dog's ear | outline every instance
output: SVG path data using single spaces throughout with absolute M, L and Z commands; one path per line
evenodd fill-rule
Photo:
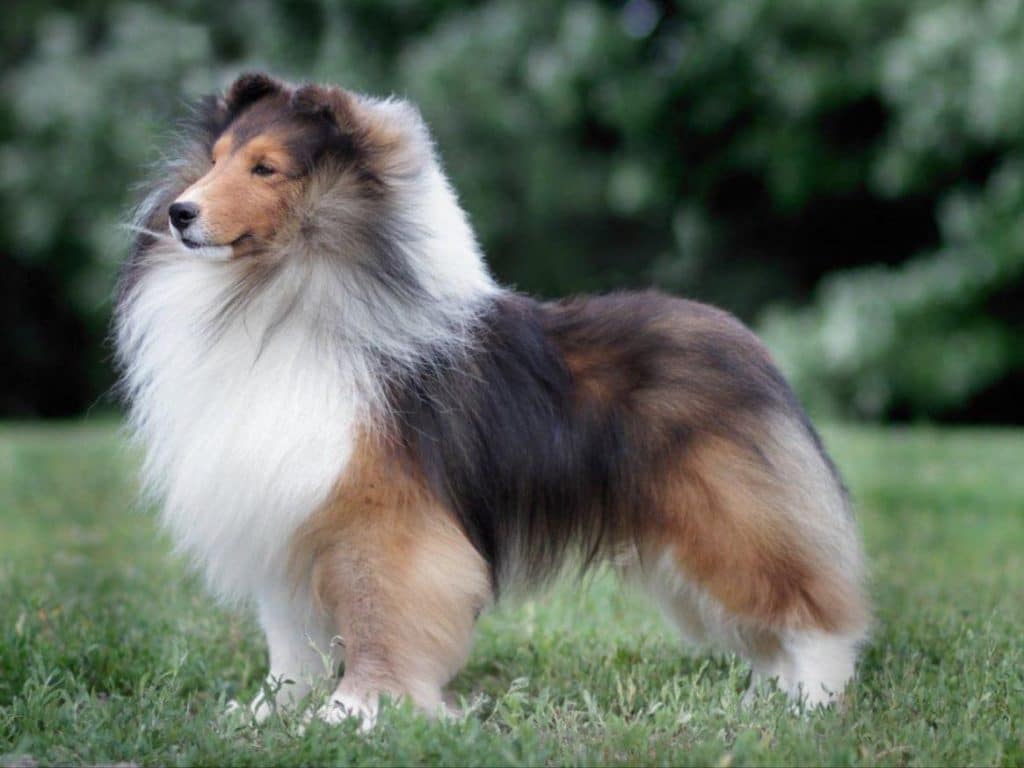
M 356 97 L 339 87 L 307 84 L 296 89 L 291 95 L 290 105 L 294 112 L 320 124 L 325 131 L 323 149 L 329 156 L 348 161 L 358 156 L 366 156 L 372 148 L 367 134 L 364 116 Z
M 223 129 L 229 120 L 229 112 L 224 98 L 216 94 L 208 94 L 193 102 L 189 113 L 184 120 L 184 124 L 191 134 L 200 140 L 208 144 L 212 143 Z
M 339 87 L 308 84 L 295 89 L 291 97 L 291 106 L 296 112 L 322 121 L 329 126 L 333 136 L 331 143 L 333 149 L 343 155 L 358 153 L 365 157 L 384 158 L 395 155 L 396 151 L 402 144 L 402 134 L 397 125 L 384 113 L 367 105 L 353 94 Z M 386 163 L 376 162 L 382 172 L 387 168 Z
M 353 134 L 358 128 L 356 101 L 349 93 L 338 87 L 307 84 L 295 90 L 291 97 L 291 106 L 298 113 L 309 117 L 326 121 L 332 125 L 342 134 Z
M 227 92 L 225 99 L 226 106 L 229 114 L 236 115 L 248 106 L 268 96 L 283 92 L 284 84 L 264 73 L 251 72 L 240 75 L 230 87 Z

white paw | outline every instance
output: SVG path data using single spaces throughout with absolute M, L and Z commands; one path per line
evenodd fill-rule
M 443 696 L 442 703 L 438 710 L 438 715 L 441 719 L 460 720 L 479 713 L 483 707 L 487 702 L 487 698 L 483 693 L 478 693 L 470 699 L 464 701 L 464 707 L 460 707 L 454 694 L 448 693 Z
M 364 733 L 370 731 L 376 724 L 379 707 L 376 696 L 370 698 L 356 697 L 346 694 L 335 693 L 330 698 L 327 703 L 317 711 L 317 718 L 328 724 L 337 725 L 351 718 L 359 719 L 359 730 Z
M 741 707 L 745 709 L 752 708 L 760 698 L 769 696 L 783 684 L 780 670 L 770 666 L 755 666 L 752 670 L 749 684 L 741 699 Z
M 745 691 L 741 699 L 740 706 L 744 710 L 753 708 L 761 688 L 759 684 L 753 681 L 752 681 Z
M 228 701 L 220 717 L 221 722 L 233 728 L 242 728 L 253 724 L 253 712 L 250 707 L 234 699 Z
M 225 721 L 235 725 L 258 725 L 262 724 L 277 711 L 277 705 L 260 692 L 251 703 L 247 705 L 235 699 L 228 701 L 222 716 Z M 288 703 L 294 706 L 294 702 L 290 698 Z
M 798 701 L 807 710 L 831 707 L 841 702 L 842 696 L 842 691 L 834 691 L 819 682 L 808 685 L 799 684 L 791 695 L 795 702 Z

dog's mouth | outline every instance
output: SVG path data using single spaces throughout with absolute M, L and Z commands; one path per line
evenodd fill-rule
M 246 232 L 233 240 L 225 244 L 205 243 L 197 241 L 184 235 L 180 235 L 180 242 L 188 248 L 192 250 L 196 250 L 210 248 L 233 248 L 246 241 L 252 239 L 252 233 Z
M 239 255 L 249 255 L 239 253 L 236 247 L 250 240 L 255 240 L 253 233 L 248 231 L 226 244 L 214 244 L 200 241 L 186 235 L 172 225 L 170 227 L 173 237 L 191 253 L 203 260 L 219 262 L 228 261 Z

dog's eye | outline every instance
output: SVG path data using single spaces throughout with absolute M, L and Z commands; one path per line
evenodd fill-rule
M 252 168 L 252 173 L 259 176 L 270 176 L 275 172 L 273 168 L 261 163 L 262 164 L 258 164 Z

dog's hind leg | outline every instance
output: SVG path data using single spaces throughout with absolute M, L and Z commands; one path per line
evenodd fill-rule
M 696 624 L 704 641 L 741 654 L 752 663 L 752 691 L 763 680 L 774 679 L 792 698 L 813 705 L 834 702 L 853 675 L 857 646 L 866 637 L 869 615 L 863 590 L 859 540 L 842 488 L 808 430 L 782 418 L 748 430 L 741 440 L 709 435 L 691 446 L 677 473 L 665 479 L 659 495 L 665 505 L 658 533 L 645 536 L 644 578 L 669 615 L 682 620 L 683 630 Z

